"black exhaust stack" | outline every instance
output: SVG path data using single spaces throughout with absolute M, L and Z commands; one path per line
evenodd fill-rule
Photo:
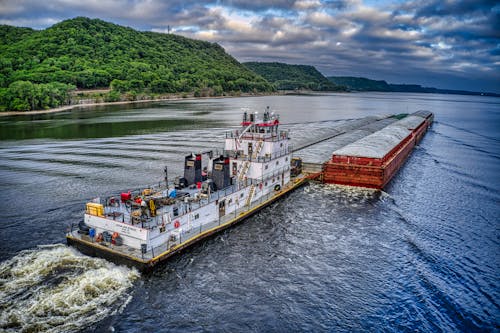
M 184 177 L 188 186 L 202 181 L 202 167 L 201 154 L 192 154 L 185 157 L 185 162 Z
M 219 158 L 213 160 L 212 178 L 218 190 L 223 189 L 230 185 L 230 172 L 229 157 L 220 156 Z

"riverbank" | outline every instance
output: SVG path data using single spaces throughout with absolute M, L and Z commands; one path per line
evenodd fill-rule
M 266 93 L 242 93 L 230 95 L 218 96 L 199 96 L 195 97 L 193 94 L 185 95 L 186 94 L 181 95 L 177 94 L 163 95 L 159 98 L 153 99 L 134 100 L 130 101 L 103 102 L 87 103 L 67 105 L 56 108 L 52 108 L 43 110 L 23 111 L 8 111 L 0 112 L 0 117 L 5 116 L 14 116 L 31 115 L 55 113 L 74 110 L 75 109 L 82 109 L 102 106 L 121 105 L 146 103 L 171 101 L 188 100 L 217 99 L 227 98 L 246 97 L 273 96 L 296 95 L 302 96 L 307 95 L 320 95 L 325 93 L 323 90 L 322 92 L 309 90 L 279 90 L 281 91 Z M 333 91 L 331 93 L 339 93 Z
M 278 91 L 280 92 L 268 93 L 244 93 L 232 95 L 218 96 L 196 97 L 193 95 L 171 95 L 163 96 L 160 98 L 128 101 L 106 102 L 89 103 L 68 105 L 44 110 L 22 111 L 10 111 L 0 112 L 0 116 L 12 116 L 31 115 L 55 113 L 77 109 L 82 109 L 100 106 L 120 105 L 131 104 L 136 104 L 155 102 L 175 101 L 184 100 L 220 99 L 223 98 L 246 97 L 271 96 L 274 95 L 286 95 L 290 93 L 286 91 Z

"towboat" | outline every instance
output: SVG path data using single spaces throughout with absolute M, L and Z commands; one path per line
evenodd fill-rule
M 96 198 L 87 203 L 83 221 L 70 226 L 66 235 L 67 243 L 86 254 L 105 258 L 116 263 L 134 266 L 142 270 L 148 270 L 194 243 L 241 221 L 305 183 L 307 179 L 300 170 L 300 160 L 292 157 L 292 148 L 289 142 L 289 132 L 279 129 L 279 115 L 270 112 L 269 107 L 261 114 L 244 112 L 240 128 L 225 133 L 225 143 L 223 152 L 209 151 L 190 154 L 184 157 L 184 174 L 169 182 L 167 168 L 165 168 L 165 178 L 156 185 L 133 191 L 126 191 L 104 198 Z

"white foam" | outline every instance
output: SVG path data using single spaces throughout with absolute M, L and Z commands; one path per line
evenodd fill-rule
M 122 310 L 131 298 L 129 290 L 133 283 L 140 275 L 136 270 L 114 265 L 102 259 L 84 256 L 75 250 L 64 245 L 58 244 L 21 252 L 16 256 L 0 264 L 0 329 L 9 332 L 27 331 L 50 332 L 68 332 L 77 331 L 94 324 L 108 316 Z

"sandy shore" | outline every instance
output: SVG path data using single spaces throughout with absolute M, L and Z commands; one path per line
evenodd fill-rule
M 185 100 L 215 99 L 225 98 L 246 97 L 256 97 L 263 96 L 280 95 L 284 95 L 280 91 L 279 93 L 261 94 L 242 94 L 239 96 L 225 96 L 203 97 L 192 97 L 170 96 L 167 98 L 153 99 L 141 100 L 129 101 L 107 102 L 80 104 L 68 105 L 44 110 L 22 111 L 12 111 L 0 112 L 0 116 L 10 116 L 27 115 L 46 114 L 67 111 L 75 109 L 79 109 L 90 108 L 98 106 L 118 105 L 131 104 L 141 103 L 156 102 L 163 102 Z

